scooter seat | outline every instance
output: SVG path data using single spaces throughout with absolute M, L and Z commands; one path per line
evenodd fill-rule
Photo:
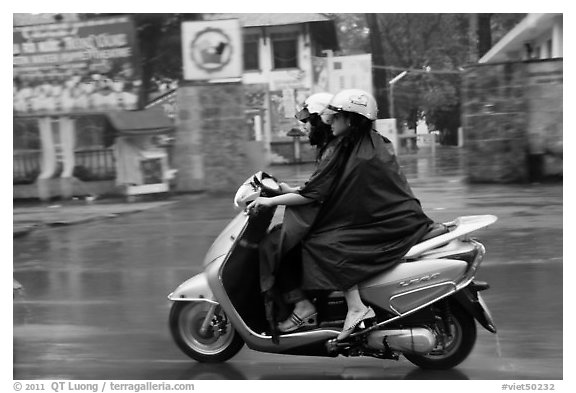
M 439 236 L 448 233 L 449 231 L 448 227 L 446 225 L 439 223 L 435 223 L 431 224 L 427 233 L 420 239 L 420 243 L 425 241 Z

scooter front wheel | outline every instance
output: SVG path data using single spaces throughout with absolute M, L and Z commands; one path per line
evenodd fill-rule
M 187 355 L 200 362 L 211 363 L 224 362 L 238 353 L 245 343 L 231 325 L 221 308 L 217 307 L 210 321 L 205 321 L 210 312 L 212 305 L 206 302 L 186 302 L 176 301 L 172 306 L 169 318 L 170 331 L 178 347 Z

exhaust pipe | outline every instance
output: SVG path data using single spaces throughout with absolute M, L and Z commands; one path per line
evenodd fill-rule
M 387 347 L 394 351 L 421 354 L 425 354 L 433 350 L 436 345 L 436 341 L 435 336 L 431 330 L 421 327 L 415 328 L 400 329 L 388 330 L 378 330 L 369 334 L 367 338 L 367 343 L 369 347 L 379 350 L 385 350 Z

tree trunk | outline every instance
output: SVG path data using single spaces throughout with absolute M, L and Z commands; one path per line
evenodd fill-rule
M 142 61 L 142 78 L 141 93 L 139 99 L 139 107 L 144 108 L 148 101 L 151 84 L 151 79 L 155 72 L 155 59 L 158 49 L 158 44 L 160 37 L 161 28 L 159 19 L 145 15 L 145 16 L 136 21 L 139 29 L 140 52 Z
M 389 118 L 390 116 L 388 106 L 388 96 L 387 73 L 385 69 L 377 68 L 373 68 L 373 92 L 378 105 L 378 118 Z M 377 14 L 373 13 L 367 13 L 366 16 L 367 24 L 370 31 L 370 42 L 372 57 L 372 61 L 373 65 L 384 66 L 385 64 L 384 52 Z
M 478 14 L 469 14 L 469 62 L 473 63 L 477 63 L 481 57 L 485 55 L 492 47 L 491 28 L 491 20 L 492 14 L 488 13 Z
M 478 14 L 478 57 L 480 58 L 490 50 L 492 46 L 491 29 L 491 20 L 492 14 Z

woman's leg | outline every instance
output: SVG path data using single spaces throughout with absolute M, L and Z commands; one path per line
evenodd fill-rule
M 355 313 L 365 312 L 367 308 L 363 303 L 360 296 L 359 290 L 357 286 L 354 286 L 344 292 L 344 294 L 348 309 L 348 314 Z
M 349 336 L 354 330 L 363 320 L 376 317 L 374 311 L 363 303 L 361 299 L 358 287 L 354 286 L 344 292 L 345 299 L 347 304 L 348 310 L 346 318 L 342 332 L 338 336 L 337 340 L 342 340 Z
M 296 246 L 287 252 L 283 257 L 280 263 L 277 274 L 277 280 L 280 291 L 283 295 L 284 300 L 289 304 L 296 304 L 306 299 L 306 297 L 301 287 L 302 267 L 301 254 L 301 250 L 300 246 Z
M 308 318 L 316 313 L 315 306 L 309 301 L 301 287 L 301 277 L 302 273 L 301 264 L 301 251 L 300 247 L 296 247 L 286 254 L 280 265 L 277 278 L 278 283 L 286 303 L 294 305 L 292 315 L 278 325 L 279 330 L 284 332 L 289 331 L 297 325 L 299 320 L 304 320 L 305 324 Z

